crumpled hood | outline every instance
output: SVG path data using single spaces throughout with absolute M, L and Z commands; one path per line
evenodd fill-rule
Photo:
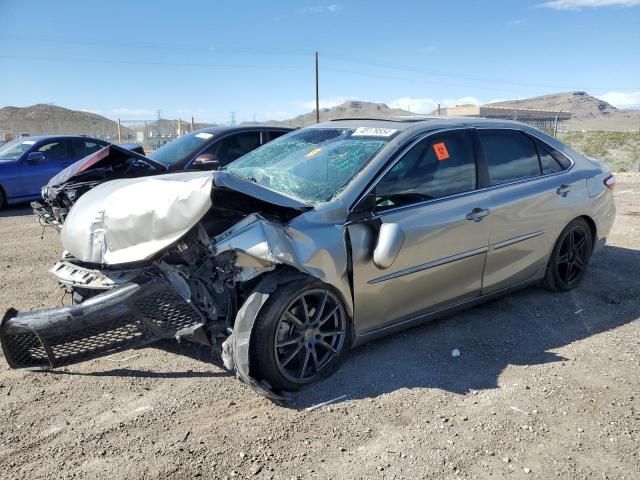
M 157 176 L 109 181 L 97 186 L 83 195 L 70 211 L 62 230 L 61 238 L 64 249 L 83 262 L 110 265 L 123 264 L 147 260 L 176 241 L 196 225 L 212 205 L 211 198 L 213 179 L 211 172 L 186 172 Z

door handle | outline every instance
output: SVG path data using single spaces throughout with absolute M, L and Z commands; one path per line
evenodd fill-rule
M 480 222 L 482 219 L 490 214 L 490 209 L 474 208 L 471 212 L 466 215 L 466 220 L 471 220 L 475 222 Z
M 571 190 L 570 185 L 564 184 L 562 184 L 556 191 L 557 194 L 563 196 L 561 197 L 566 197 L 570 191 Z

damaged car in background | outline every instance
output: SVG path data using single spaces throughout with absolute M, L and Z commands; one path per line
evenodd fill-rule
M 150 176 L 182 170 L 216 170 L 221 167 L 262 145 L 289 132 L 291 128 L 254 125 L 214 127 L 201 129 L 182 136 L 166 144 L 144 157 L 144 151 L 135 150 L 133 154 L 131 148 L 112 145 L 94 152 L 69 166 L 49 180 L 41 192 L 44 203 L 32 201 L 32 207 L 41 224 L 55 227 L 59 231 L 70 209 L 80 196 L 96 186 L 109 180 Z
M 334 371 L 351 348 L 376 338 L 523 287 L 540 283 L 553 291 L 575 289 L 584 276 L 591 254 L 605 243 L 615 215 L 612 192 L 614 178 L 602 163 L 585 157 L 540 131 L 518 123 L 469 118 L 400 117 L 387 119 L 347 119 L 319 124 L 284 135 L 216 172 L 189 172 L 105 182 L 86 192 L 69 212 L 61 234 L 64 254 L 50 272 L 73 295 L 72 305 L 53 309 L 6 312 L 0 327 L 2 348 L 10 367 L 40 369 L 64 366 L 172 337 L 219 348 L 226 367 L 255 390 L 274 399 L 314 383 Z

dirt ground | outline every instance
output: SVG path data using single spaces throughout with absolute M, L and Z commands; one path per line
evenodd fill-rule
M 292 405 L 279 406 L 257 395 L 212 362 L 207 348 L 173 342 L 128 352 L 47 373 L 9 370 L 3 358 L 0 362 L 0 478 L 254 478 L 258 479 L 335 478 L 485 478 L 640 479 L 640 174 L 620 174 L 616 191 L 618 214 L 609 246 L 593 258 L 583 286 L 567 294 L 552 294 L 535 287 L 357 349 L 333 377 L 298 396 Z M 0 307 L 25 309 L 60 305 L 62 294 L 47 272 L 60 253 L 59 239 L 54 231 L 42 231 L 27 208 L 15 208 L 0 212 Z M 342 401 L 308 412 L 306 408 L 342 395 Z M 457 347 L 462 355 L 451 357 Z

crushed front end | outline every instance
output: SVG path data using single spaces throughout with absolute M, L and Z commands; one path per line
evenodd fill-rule
M 165 338 L 184 338 L 209 345 L 216 344 L 216 336 L 224 336 L 230 324 L 233 307 L 233 297 L 223 284 L 224 268 L 213 263 L 213 259 L 202 254 L 209 247 L 198 243 L 195 235 L 190 235 L 160 259 L 141 268 L 123 268 L 95 269 L 83 266 L 72 258 L 65 258 L 52 268 L 51 273 L 70 294 L 73 304 L 67 307 L 21 312 L 11 309 L 7 311 L 0 325 L 0 342 L 8 363 L 13 368 L 45 369 L 64 366 L 152 343 Z

